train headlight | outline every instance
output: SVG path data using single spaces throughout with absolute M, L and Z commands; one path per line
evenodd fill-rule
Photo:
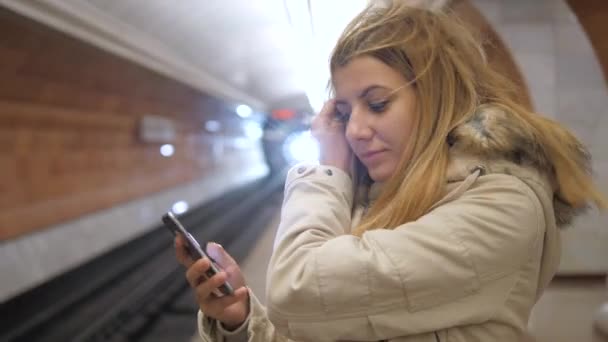
M 293 164 L 301 162 L 318 162 L 320 155 L 319 145 L 317 140 L 312 136 L 310 131 L 303 131 L 290 134 L 285 140 L 283 147 L 283 153 L 285 158 L 289 164 Z

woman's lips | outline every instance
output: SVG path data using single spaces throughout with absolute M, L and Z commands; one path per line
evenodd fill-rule
M 382 158 L 383 155 L 386 150 L 375 150 L 377 151 L 373 151 L 367 152 L 361 155 L 361 158 L 363 162 L 372 164 L 377 162 L 378 160 Z

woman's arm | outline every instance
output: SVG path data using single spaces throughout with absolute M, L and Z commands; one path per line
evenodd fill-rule
M 472 187 L 455 200 L 439 206 L 418 220 L 390 230 L 379 229 L 367 232 L 360 238 L 348 234 L 352 196 L 347 185 L 350 180 L 344 172 L 322 166 L 312 166 L 304 170 L 292 169 L 287 180 L 281 220 L 267 279 L 268 316 L 280 333 L 296 340 L 377 340 L 429 332 L 453 326 L 486 322 L 503 305 L 518 277 L 517 271 L 541 248 L 544 225 L 544 216 L 539 200 L 527 185 L 515 177 L 504 175 L 490 175 L 479 178 Z

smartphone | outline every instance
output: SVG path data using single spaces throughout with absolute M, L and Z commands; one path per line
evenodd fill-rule
M 208 279 L 220 272 L 220 268 L 217 264 L 214 259 L 209 256 L 200 246 L 200 245 L 196 240 L 184 227 L 175 216 L 173 213 L 169 212 L 162 216 L 162 220 L 166 227 L 171 231 L 174 236 L 181 235 L 185 241 L 187 250 L 194 261 L 204 257 L 208 258 L 211 262 L 210 268 L 205 273 L 205 278 Z M 227 281 L 218 288 L 212 293 L 218 297 L 234 294 L 234 290 L 230 284 Z

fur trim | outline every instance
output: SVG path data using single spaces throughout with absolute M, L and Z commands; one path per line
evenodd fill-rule
M 481 165 L 489 168 L 491 172 L 517 175 L 519 169 L 533 169 L 546 179 L 552 188 L 547 191 L 553 191 L 553 205 L 557 226 L 563 226 L 568 225 L 576 215 L 581 214 L 587 208 L 575 208 L 561 197 L 555 179 L 554 168 L 544 148 L 532 129 L 524 121 L 513 119 L 513 114 L 496 107 L 485 105 L 479 108 L 470 120 L 458 126 L 451 131 L 448 137 L 448 143 L 450 147 L 450 164 L 448 168 L 448 181 L 454 181 L 464 179 L 476 165 Z M 591 173 L 591 166 L 590 156 L 585 147 L 579 143 L 575 146 L 563 146 L 572 149 L 576 152 L 581 167 Z

